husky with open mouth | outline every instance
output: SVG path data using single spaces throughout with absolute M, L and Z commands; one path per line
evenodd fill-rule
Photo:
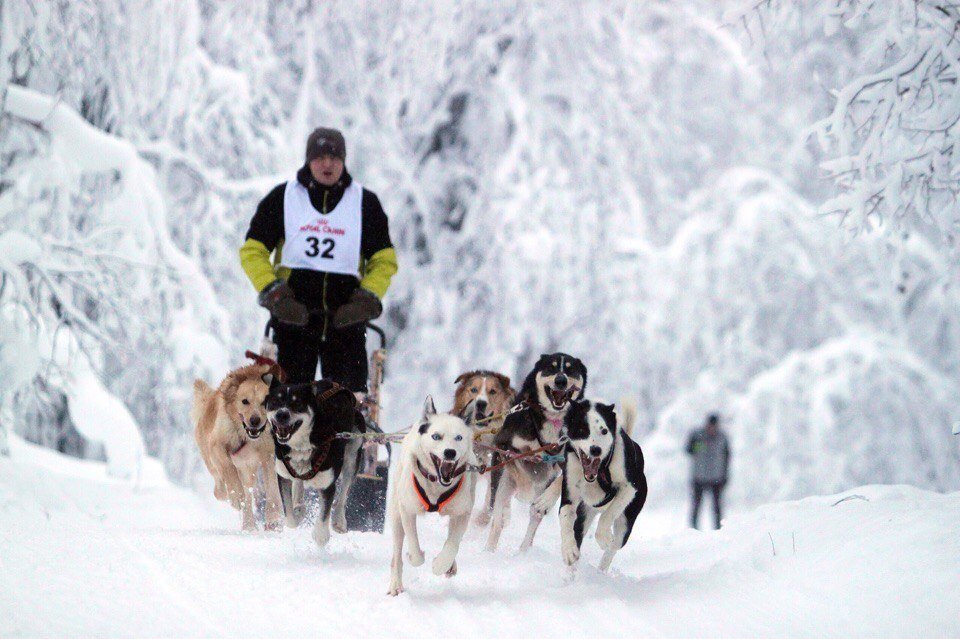
M 448 537 L 442 549 L 432 563 L 433 574 L 451 577 L 457 573 L 456 559 L 461 541 L 468 526 L 474 502 L 475 474 L 467 471 L 476 463 L 473 448 L 472 430 L 459 416 L 437 413 L 432 398 L 428 397 L 425 403 L 423 415 L 403 440 L 401 453 L 391 478 L 391 496 L 388 515 L 393 531 L 393 553 L 391 565 L 391 578 L 388 594 L 395 596 L 403 591 L 402 574 L 404 540 L 408 543 L 407 561 L 414 567 L 423 565 L 425 558 L 418 539 L 417 517 L 425 513 L 435 512 L 449 518 Z
M 330 525 L 338 534 L 347 532 L 345 506 L 358 468 L 361 445 L 360 439 L 339 440 L 339 433 L 361 433 L 365 431 L 364 421 L 351 391 L 328 380 L 297 384 L 283 384 L 269 375 L 263 379 L 270 385 L 264 404 L 271 424 L 276 451 L 276 467 L 288 527 L 298 526 L 302 515 L 302 497 L 304 487 L 319 489 L 320 509 L 312 536 L 319 546 L 324 546 L 330 538 Z M 340 490 L 336 491 L 339 478 Z
M 565 418 L 568 440 L 564 451 L 563 476 L 560 513 L 562 557 L 568 565 L 574 565 L 579 560 L 582 541 L 594 518 L 600 514 L 595 538 L 604 551 L 599 566 L 601 572 L 608 569 L 617 551 L 624 546 L 630 535 L 635 521 L 645 502 L 647 493 L 643 454 L 639 445 L 629 436 L 630 423 L 619 426 L 614 406 L 588 401 L 578 401 L 573 403 Z
M 524 403 L 525 409 L 508 415 L 494 441 L 494 446 L 502 450 L 521 453 L 538 449 L 548 445 L 556 445 L 556 450 L 547 451 L 559 455 L 565 437 L 564 418 L 572 402 L 582 397 L 587 381 L 587 369 L 581 360 L 565 353 L 543 354 L 526 378 L 517 396 L 517 401 Z M 492 551 L 496 550 L 501 533 L 509 518 L 511 500 L 514 495 L 531 505 L 528 527 L 520 549 L 525 550 L 531 546 L 537 529 L 544 515 L 555 506 L 560 496 L 561 482 L 558 461 L 540 461 L 541 456 L 532 456 L 506 465 L 498 484 L 486 549 Z

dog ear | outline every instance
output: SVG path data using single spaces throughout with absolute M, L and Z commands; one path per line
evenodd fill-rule
M 457 377 L 454 383 L 459 385 L 462 382 L 468 379 L 472 374 L 471 372 L 466 372 Z
M 511 386 L 511 381 L 509 377 L 503 374 L 499 373 L 493 373 L 494 377 L 498 380 L 506 392 L 513 394 L 515 393 L 514 389 Z
M 272 373 L 269 372 L 262 375 L 261 379 L 267 386 L 272 388 L 275 377 Z
M 437 413 L 434 402 L 432 396 L 428 395 L 425 400 L 422 416 L 425 420 L 431 416 Z

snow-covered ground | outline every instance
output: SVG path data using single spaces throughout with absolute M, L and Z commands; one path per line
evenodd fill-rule
M 456 579 L 435 578 L 427 568 L 405 570 L 408 592 L 395 599 L 386 596 L 390 547 L 387 537 L 366 532 L 334 537 L 327 551 L 318 551 L 305 529 L 275 535 L 238 533 L 238 515 L 221 504 L 170 485 L 149 465 L 136 489 L 128 482 L 109 477 L 103 465 L 68 458 L 12 438 L 12 458 L 0 458 L 0 637 L 294 637 L 465 636 L 796 637 L 960 637 L 960 493 L 943 495 L 900 486 L 869 486 L 838 495 L 770 505 L 732 516 L 723 531 L 702 533 L 678 528 L 678 508 L 643 512 L 638 520 L 635 537 L 617 559 L 609 576 L 594 570 L 599 552 L 592 538 L 586 541 L 585 563 L 573 578 L 559 562 L 557 517 L 547 518 L 533 550 L 523 557 L 516 554 L 523 519 L 519 507 L 500 553 L 482 553 L 483 530 L 471 529 L 463 545 Z M 421 526 L 428 556 L 441 546 L 441 529 L 432 515 Z

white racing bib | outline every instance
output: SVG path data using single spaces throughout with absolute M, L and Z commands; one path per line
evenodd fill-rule
M 362 225 L 362 186 L 355 180 L 349 185 L 335 208 L 324 216 L 311 205 L 308 190 L 294 178 L 286 184 L 284 196 L 284 230 L 285 236 L 281 265 L 293 269 L 304 269 L 357 276 L 359 272 Z

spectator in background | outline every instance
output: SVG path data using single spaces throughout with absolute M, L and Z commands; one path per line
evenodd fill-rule
M 698 518 L 703 492 L 707 489 L 711 490 L 713 497 L 715 529 L 719 529 L 722 516 L 722 493 L 729 476 L 730 448 L 726 435 L 721 431 L 718 414 L 710 414 L 704 427 L 695 430 L 690 434 L 685 451 L 692 456 L 691 472 L 692 494 L 691 526 L 698 529 Z

